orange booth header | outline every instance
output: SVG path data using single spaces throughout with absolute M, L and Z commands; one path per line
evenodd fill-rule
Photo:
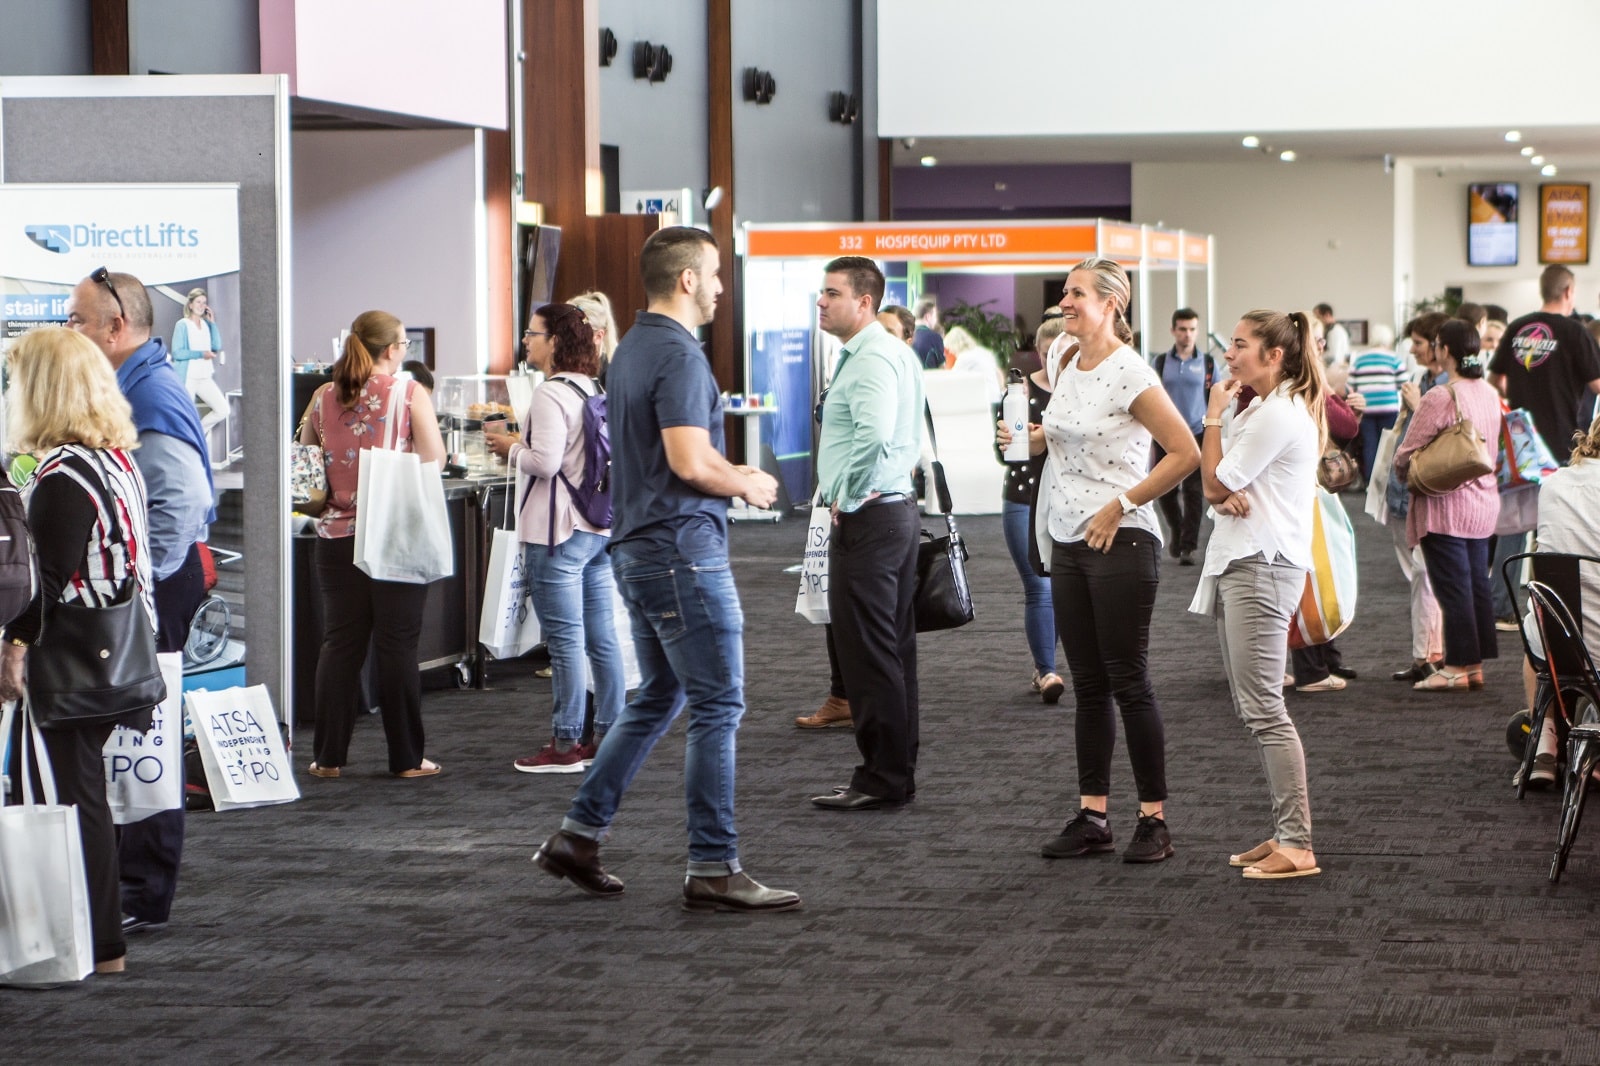
M 1096 253 L 1096 226 L 1087 224 L 1025 226 L 970 224 L 935 226 L 858 225 L 821 228 L 752 228 L 747 232 L 746 255 L 753 258 L 830 258 L 844 254 L 895 259 L 920 259 L 1035 256 L 1039 257 L 1082 258 Z
M 1067 223 L 1009 224 L 1000 223 L 916 224 L 873 223 L 785 227 L 752 226 L 746 231 L 745 255 L 750 258 L 830 258 L 843 255 L 981 264 L 984 260 L 1055 259 L 1063 262 L 1101 254 L 1132 264 L 1145 253 L 1154 259 L 1203 265 L 1209 258 L 1208 239 L 1121 223 L 1084 221 Z

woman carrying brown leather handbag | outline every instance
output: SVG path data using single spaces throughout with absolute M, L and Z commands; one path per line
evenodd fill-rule
M 1486 359 L 1480 354 L 1478 334 L 1469 324 L 1453 320 L 1440 326 L 1435 344 L 1442 369 L 1448 374 L 1448 386 L 1431 389 L 1423 398 L 1395 455 L 1395 466 L 1411 487 L 1407 525 L 1408 544 L 1421 547 L 1432 587 L 1441 609 L 1444 634 L 1444 668 L 1414 685 L 1420 691 L 1452 691 L 1483 687 L 1482 661 L 1498 655 L 1488 567 L 1489 543 L 1499 512 L 1499 496 L 1493 472 L 1493 454 L 1484 453 L 1481 467 L 1487 471 L 1438 494 L 1425 493 L 1421 488 L 1441 489 L 1450 479 L 1417 482 L 1411 475 L 1413 464 L 1423 461 L 1420 454 L 1446 434 L 1457 435 L 1472 431 L 1485 441 L 1497 440 L 1501 417 L 1499 394 L 1483 380 Z M 1464 419 L 1471 429 L 1458 428 Z

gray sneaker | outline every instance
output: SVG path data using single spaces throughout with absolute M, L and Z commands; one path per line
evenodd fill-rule
M 1086 811 L 1081 812 L 1064 827 L 1060 835 L 1043 845 L 1040 854 L 1046 858 L 1078 857 L 1094 853 L 1102 853 L 1114 850 L 1113 835 L 1109 826 L 1097 826 L 1090 820 Z
M 1537 754 L 1528 779 L 1528 788 L 1540 791 L 1553 787 L 1557 780 L 1557 761 L 1554 754 Z

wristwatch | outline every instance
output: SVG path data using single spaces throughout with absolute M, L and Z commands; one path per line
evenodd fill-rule
M 1202 422 L 1203 428 L 1210 427 L 1221 428 L 1223 424 L 1222 418 L 1218 417 L 1203 417 Z
M 1134 504 L 1124 492 L 1123 494 L 1119 494 L 1117 498 L 1122 508 L 1124 514 L 1130 514 L 1137 510 L 1138 505 Z

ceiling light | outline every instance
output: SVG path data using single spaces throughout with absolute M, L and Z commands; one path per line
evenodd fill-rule
M 1297 156 L 1294 150 L 1285 150 L 1279 153 L 1279 159 L 1284 162 L 1294 162 Z
M 1543 176 L 1550 177 L 1555 176 L 1558 172 L 1558 168 L 1553 164 L 1547 164 L 1541 168 L 1541 173 Z
M 1535 153 L 1535 148 L 1532 146 L 1524 146 L 1520 151 L 1521 156 L 1525 158 L 1530 157 Z
M 1509 143 L 1516 143 L 1522 141 L 1522 133 L 1518 130 L 1509 130 L 1504 135 L 1504 140 Z
M 1241 142 L 1242 146 L 1248 149 L 1257 149 L 1260 145 L 1260 138 L 1254 135 L 1248 135 L 1243 138 Z
M 938 162 L 936 157 L 931 155 L 924 155 L 919 159 L 920 165 L 927 167 L 934 167 Z
M 1536 166 L 1542 165 L 1545 161 L 1545 156 L 1536 154 L 1529 159 L 1530 164 Z

